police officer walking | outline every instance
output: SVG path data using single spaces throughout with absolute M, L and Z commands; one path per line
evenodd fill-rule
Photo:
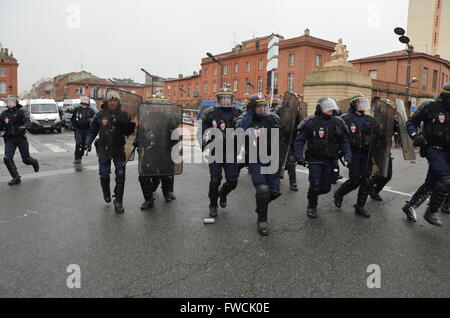
M 421 148 L 421 154 L 427 158 L 430 169 L 435 176 L 437 180 L 433 188 L 428 208 L 424 216 L 425 220 L 431 224 L 437 226 L 441 226 L 442 222 L 438 214 L 440 208 L 446 197 L 450 192 L 450 92 L 450 83 L 446 83 L 443 87 L 439 96 L 435 100 L 423 103 L 409 120 L 406 125 L 407 131 L 410 136 L 413 140 L 414 146 Z M 423 134 L 419 134 L 419 129 L 423 123 Z
M 295 142 L 295 152 L 298 164 L 305 166 L 308 165 L 309 171 L 309 179 L 310 185 L 308 193 L 308 199 L 307 216 L 311 218 L 317 218 L 318 197 L 331 191 L 333 168 L 334 170 L 335 162 L 339 157 L 339 152 L 342 151 L 345 163 L 350 164 L 352 156 L 345 126 L 341 119 L 332 115 L 338 107 L 334 98 L 324 97 L 319 100 L 317 106 L 315 115 L 306 119 L 299 125 L 298 132 Z M 304 152 L 305 144 L 307 144 L 306 159 L 305 161 Z
M 258 216 L 257 221 L 257 228 L 260 235 L 265 236 L 269 235 L 268 224 L 268 209 L 269 203 L 275 200 L 281 195 L 280 190 L 280 178 L 277 172 L 270 174 L 266 174 L 261 170 L 270 166 L 272 162 L 265 163 L 261 159 L 261 148 L 259 142 L 248 142 L 250 157 L 250 161 L 252 158 L 251 153 L 257 153 L 256 162 L 249 162 L 249 171 L 251 175 L 253 184 L 256 189 L 256 212 Z M 279 117 L 275 114 L 269 111 L 266 99 L 261 93 L 249 96 L 246 112 L 240 118 L 238 122 L 237 127 L 246 131 L 251 127 L 257 140 L 262 134 L 266 134 L 268 148 L 266 152 L 270 157 L 272 145 L 270 145 L 272 129 L 279 129 L 281 125 Z
M 350 192 L 359 188 L 356 205 L 354 206 L 356 214 L 365 217 L 370 217 L 369 212 L 364 208 L 369 194 L 372 187 L 370 160 L 370 152 L 374 142 L 374 136 L 376 125 L 373 116 L 364 113 L 370 110 L 370 101 L 362 95 L 357 95 L 352 97 L 350 106 L 349 113 L 342 116 L 342 118 L 346 124 L 349 131 L 349 139 L 352 155 L 352 159 L 349 168 L 349 178 L 334 194 L 334 199 L 336 207 L 341 208 L 344 196 Z
M 94 118 L 86 140 L 87 150 L 90 151 L 93 142 L 97 135 L 99 136 L 95 143 L 99 164 L 99 172 L 101 185 L 105 202 L 111 202 L 110 182 L 111 166 L 111 162 L 114 162 L 115 169 L 116 183 L 114 190 L 114 199 L 113 204 L 117 213 L 124 213 L 123 202 L 123 198 L 125 182 L 125 166 L 126 158 L 125 149 L 126 137 L 132 134 L 135 128 L 135 123 L 132 122 L 129 114 L 121 109 L 120 94 L 111 94 L 104 103 L 101 110 L 96 114 Z
M 237 161 L 237 152 L 236 145 L 233 145 L 233 149 L 227 149 L 226 133 L 226 129 L 235 129 L 237 120 L 242 113 L 242 110 L 234 106 L 234 93 L 228 88 L 221 88 L 217 94 L 217 106 L 209 108 L 202 114 L 202 127 L 197 131 L 203 135 L 197 137 L 201 142 L 203 151 L 212 140 L 204 140 L 205 132 L 211 129 L 221 132 L 223 139 L 223 155 L 220 159 L 221 162 L 214 161 L 209 163 L 210 176 L 209 191 L 208 195 L 210 200 L 209 211 L 209 215 L 214 218 L 218 216 L 218 200 L 220 199 L 220 206 L 224 209 L 227 205 L 227 195 L 237 187 L 239 171 Z M 227 162 L 226 157 L 227 152 L 234 152 L 234 158 L 233 162 Z M 226 181 L 221 187 L 222 175 L 222 170 L 225 174 Z M 213 151 L 213 156 L 221 156 Z
M 74 161 L 74 166 L 77 171 L 80 171 L 81 167 L 82 158 L 84 154 L 86 147 L 86 140 L 91 123 L 95 115 L 95 111 L 90 107 L 90 101 L 89 97 L 83 96 L 80 99 L 80 106 L 75 108 L 72 114 L 71 121 L 72 127 L 74 127 L 75 146 Z
M 39 172 L 39 165 L 38 160 L 31 157 L 29 151 L 29 145 L 25 134 L 27 130 L 31 128 L 31 122 L 26 113 L 22 110 L 22 106 L 18 102 L 17 96 L 8 96 L 5 101 L 8 108 L 0 114 L 0 135 L 3 135 L 5 146 L 5 153 L 4 162 L 12 178 L 12 180 L 8 183 L 10 186 L 21 184 L 21 179 L 14 161 L 14 155 L 17 148 L 19 149 L 23 163 L 32 166 L 35 172 Z

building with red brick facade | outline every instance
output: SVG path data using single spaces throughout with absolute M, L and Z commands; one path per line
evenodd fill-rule
M 373 96 L 377 96 L 390 99 L 399 98 L 405 99 L 406 93 L 407 51 L 397 51 L 389 53 L 349 61 L 354 65 L 356 69 L 371 76 L 372 80 L 372 84 Z M 424 100 L 430 99 L 438 95 L 440 90 L 444 84 L 450 81 L 450 62 L 440 57 L 418 52 L 414 52 L 412 58 L 411 79 L 416 78 L 418 81 L 412 84 L 410 91 L 412 105 L 415 106 L 419 103 Z
M 196 74 L 186 77 L 179 76 L 179 78 L 166 80 L 164 84 L 164 94 L 173 102 L 186 106 L 194 106 L 199 100 L 215 98 L 215 92 L 226 85 L 235 91 L 235 99 L 244 102 L 249 95 L 259 92 L 266 92 L 267 87 L 267 54 L 270 35 L 242 42 L 242 44 L 237 46 L 230 52 L 215 55 L 222 65 L 214 62 L 209 56 L 202 59 L 200 74 Z M 316 38 L 309 35 L 309 30 L 305 30 L 305 35 L 287 40 L 280 36 L 279 66 L 275 74 L 275 85 L 280 95 L 289 89 L 301 94 L 303 93 L 303 84 L 306 75 L 316 70 L 325 63 L 330 61 L 330 57 L 334 50 L 336 43 Z
M 2 48 L 0 45 L 0 100 L 10 95 L 18 96 L 18 82 L 17 71 L 19 65 L 17 61 L 14 57 L 12 52 L 9 52 L 8 48 Z

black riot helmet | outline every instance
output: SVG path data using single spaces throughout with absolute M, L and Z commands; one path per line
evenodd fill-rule
M 330 111 L 332 112 L 330 113 L 338 112 L 340 111 L 339 107 L 335 99 L 330 97 L 324 97 L 320 99 L 319 99 L 317 103 L 316 110 L 316 115 L 324 114 Z
M 264 109 L 264 112 L 262 112 L 263 114 L 268 113 L 268 104 L 266 99 L 262 93 L 259 93 L 251 95 L 248 99 L 247 108 L 247 109 L 251 110 L 255 112 L 255 109 L 261 107 L 265 108 Z
M 354 112 L 359 111 L 359 112 L 368 111 L 371 109 L 370 102 L 368 98 L 361 94 L 360 94 L 353 96 L 351 99 L 350 107 L 350 111 Z
M 450 82 L 448 83 L 446 83 L 441 90 L 439 98 L 444 101 L 450 101 Z
M 233 91 L 229 88 L 223 88 L 219 90 L 216 95 L 217 101 L 217 106 L 220 107 L 233 107 L 234 103 L 234 95 Z

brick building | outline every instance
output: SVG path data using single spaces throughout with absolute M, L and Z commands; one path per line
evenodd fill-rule
M 9 52 L 8 48 L 4 48 L 0 46 L 0 99 L 4 98 L 8 95 L 13 95 L 18 96 L 18 82 L 17 71 L 19 65 L 17 61 L 14 57 L 12 52 Z
M 349 61 L 360 71 L 371 76 L 372 80 L 372 84 L 373 96 L 378 96 L 391 99 L 398 98 L 405 99 L 406 91 L 407 55 L 407 51 L 397 51 L 389 53 Z M 418 81 L 412 84 L 410 91 L 412 106 L 415 106 L 424 100 L 432 98 L 438 95 L 441 87 L 446 83 L 450 81 L 450 62 L 440 57 L 418 52 L 414 52 L 412 58 L 411 80 L 415 77 Z
M 215 55 L 222 65 L 215 63 L 211 58 L 206 57 L 201 60 L 201 73 L 186 77 L 179 76 L 179 78 L 166 80 L 164 84 L 164 94 L 172 101 L 187 106 L 194 106 L 198 100 L 215 98 L 215 92 L 226 84 L 236 92 L 236 100 L 245 101 L 249 95 L 259 92 L 266 92 L 267 74 L 266 70 L 267 64 L 267 53 L 270 36 L 266 36 L 242 42 L 242 44 L 237 46 L 230 52 Z M 303 83 L 306 75 L 316 70 L 325 63 L 330 61 L 330 57 L 334 50 L 336 43 L 320 39 L 310 36 L 309 30 L 305 30 L 305 35 L 287 40 L 281 36 L 279 56 L 279 68 L 275 73 L 275 85 L 280 95 L 289 89 L 301 94 L 303 93 Z

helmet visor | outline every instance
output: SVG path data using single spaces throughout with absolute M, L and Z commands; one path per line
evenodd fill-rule
M 365 98 L 359 98 L 355 100 L 356 102 L 356 110 L 359 111 L 369 111 L 371 108 L 369 99 Z
M 327 99 L 323 99 L 320 103 L 320 110 L 324 113 L 331 111 L 335 111 L 340 109 L 339 108 L 335 100 L 331 98 L 325 98 Z
M 219 95 L 217 99 L 218 106 L 221 107 L 232 107 L 233 105 L 233 95 L 229 94 L 230 95 L 226 94 L 228 95 Z

